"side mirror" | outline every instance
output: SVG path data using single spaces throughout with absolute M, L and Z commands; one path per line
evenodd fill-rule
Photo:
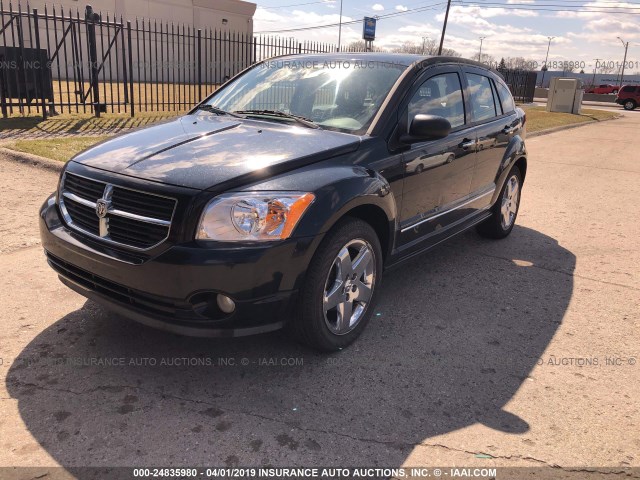
M 448 136 L 452 128 L 450 123 L 446 118 L 434 115 L 420 114 L 416 114 L 412 120 L 409 129 L 409 133 L 402 136 L 401 141 L 408 144 L 423 141 L 434 140 L 444 138 Z

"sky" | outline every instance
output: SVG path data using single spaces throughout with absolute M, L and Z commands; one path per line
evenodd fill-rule
M 552 37 L 549 53 L 550 70 L 555 70 L 552 62 L 572 62 L 587 73 L 593 72 L 596 62 L 617 62 L 616 69 L 622 64 L 625 48 L 619 37 L 629 43 L 626 68 L 628 73 L 640 72 L 640 0 L 621 2 L 614 0 L 599 0 L 588 2 L 580 0 L 452 0 L 444 46 L 455 50 L 465 57 L 477 56 L 480 46 L 480 37 L 484 37 L 482 51 L 499 61 L 501 57 L 524 57 L 543 65 L 549 44 L 548 37 Z M 447 0 L 343 0 L 342 22 L 360 20 L 365 16 L 378 16 L 375 46 L 393 49 L 407 41 L 421 44 L 424 36 L 439 42 Z M 340 18 L 340 0 L 257 0 L 258 7 L 254 19 L 254 33 L 337 24 Z M 301 40 L 313 40 L 338 43 L 338 27 L 269 33 Z M 342 26 L 342 45 L 362 38 L 362 22 Z

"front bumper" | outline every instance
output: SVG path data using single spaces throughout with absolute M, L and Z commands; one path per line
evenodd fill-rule
M 281 328 L 291 317 L 304 273 L 322 236 L 292 239 L 268 245 L 236 246 L 220 245 L 216 247 L 196 242 L 169 246 L 154 256 L 133 256 L 84 237 L 64 225 L 52 195 L 41 208 L 39 220 L 41 237 L 48 263 L 58 274 L 63 283 L 82 295 L 143 324 L 184 335 L 212 337 L 249 335 Z M 233 313 L 225 314 L 215 305 L 218 292 L 231 297 L 237 306 Z

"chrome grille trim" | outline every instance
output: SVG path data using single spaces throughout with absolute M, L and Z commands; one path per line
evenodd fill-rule
M 110 244 L 138 251 L 144 251 L 152 249 L 167 240 L 178 200 L 171 197 L 156 194 L 100 181 L 80 175 L 64 172 L 60 185 L 60 192 L 58 204 L 65 223 L 71 228 L 97 240 Z M 152 198 L 156 197 L 173 201 L 173 207 L 170 220 L 159 219 L 129 212 L 121 208 L 113 208 L 111 204 L 111 198 L 115 189 L 120 189 L 135 192 Z M 145 224 L 166 227 L 166 235 L 154 244 L 142 247 L 121 242 L 111 238 L 109 230 L 109 217 L 120 217 Z M 100 200 L 108 206 L 106 216 L 102 217 L 96 216 L 98 235 L 88 230 L 74 221 L 64 201 L 69 201 L 90 208 L 95 212 Z M 99 183 L 104 185 L 102 196 L 92 201 L 79 196 L 65 188 L 67 176 L 82 178 L 94 183 Z

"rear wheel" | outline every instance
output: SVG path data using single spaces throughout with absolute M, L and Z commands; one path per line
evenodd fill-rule
M 509 173 L 498 199 L 492 208 L 492 215 L 485 221 L 477 226 L 477 230 L 480 234 L 486 237 L 496 239 L 504 238 L 510 234 L 515 223 L 519 207 L 522 182 L 521 173 L 517 166 L 514 166 Z
M 634 110 L 636 107 L 636 102 L 633 100 L 626 100 L 623 106 L 625 110 Z
M 370 318 L 376 298 L 382 272 L 382 253 L 379 240 L 374 230 L 368 223 L 356 218 L 350 218 L 342 221 L 331 230 L 317 251 L 309 267 L 306 280 L 301 292 L 297 314 L 289 327 L 297 339 L 314 348 L 325 351 L 335 351 L 347 346 L 355 340 L 365 328 Z

